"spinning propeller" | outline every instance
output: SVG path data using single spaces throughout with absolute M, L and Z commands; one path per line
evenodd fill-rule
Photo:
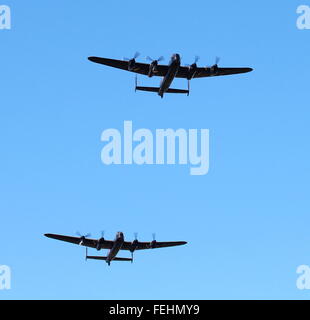
M 135 240 L 132 242 L 130 251 L 131 253 L 132 259 L 132 263 L 133 261 L 133 256 L 134 252 L 137 248 L 139 243 L 138 238 L 138 234 L 136 231 L 134 234 Z
M 197 67 L 197 63 L 200 59 L 200 57 L 199 56 L 195 56 L 195 58 L 194 63 L 190 65 L 188 64 L 185 66 L 190 67 Z
M 100 252 L 101 247 L 105 240 L 104 237 L 105 232 L 103 231 L 101 231 L 101 237 L 97 242 L 96 248 L 98 252 L 99 250 Z
M 89 233 L 85 235 L 82 235 L 79 231 L 77 232 L 76 233 L 76 234 L 79 238 L 80 236 L 81 241 L 80 241 L 79 245 L 83 245 L 85 240 L 86 240 L 86 238 L 91 236 L 91 234 Z
M 139 51 L 138 53 L 137 51 L 132 59 L 130 59 L 125 57 L 124 60 L 127 61 L 128 61 L 128 70 L 131 71 L 135 68 L 136 60 L 140 55 Z
M 165 57 L 161 56 L 156 60 L 157 59 L 153 59 L 149 56 L 146 57 L 147 60 L 152 62 L 153 64 L 154 62 L 158 64 L 158 62 L 160 62 L 164 60 L 164 58 Z
M 130 59 L 131 58 L 128 58 L 124 57 L 124 60 L 127 61 L 131 61 L 137 59 L 140 55 L 139 51 L 138 53 L 137 51 L 134 55 L 134 57 Z
M 156 247 L 156 242 L 157 244 L 156 238 L 156 234 L 154 233 L 152 234 L 153 240 L 150 245 L 150 246 L 152 249 Z
M 152 59 L 151 57 L 147 56 L 146 59 L 150 61 L 151 61 L 148 74 L 149 77 L 152 77 L 157 71 L 158 64 L 159 62 L 164 60 L 164 57 L 162 56 L 160 57 L 156 60 Z
M 185 65 L 188 67 L 188 71 L 187 80 L 191 80 L 194 77 L 197 70 L 197 62 L 198 62 L 200 58 L 199 56 L 195 56 L 195 58 L 194 63 L 190 65 Z M 188 86 L 189 88 L 189 84 L 188 82 Z
M 216 57 L 215 64 L 213 66 L 209 67 L 206 68 L 209 69 L 210 69 L 211 73 L 215 75 L 217 74 L 219 69 L 218 65 L 220 61 L 220 57 Z

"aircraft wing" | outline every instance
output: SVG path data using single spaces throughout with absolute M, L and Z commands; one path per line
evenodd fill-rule
M 199 78 L 217 76 L 221 76 L 238 74 L 247 73 L 253 71 L 253 69 L 251 68 L 218 68 L 218 70 L 217 74 L 211 74 L 210 69 L 204 68 L 197 68 L 196 74 L 195 74 L 194 78 Z M 181 66 L 178 71 L 177 75 L 175 76 L 178 78 L 187 78 L 188 72 L 188 67 L 183 67 Z
M 62 235 L 50 234 L 45 234 L 46 237 L 58 240 L 75 244 L 79 245 L 81 242 L 81 238 L 77 237 L 66 236 Z M 86 238 L 81 245 L 82 246 L 93 248 L 96 248 L 98 241 L 99 240 L 93 239 L 88 239 Z M 105 241 L 101 243 L 101 248 L 106 249 L 111 249 L 113 245 L 114 242 L 105 240 Z
M 152 242 L 139 242 L 137 247 L 136 250 L 145 250 L 150 249 L 163 248 L 170 247 L 179 246 L 187 244 L 188 243 L 183 241 L 179 241 L 177 242 L 156 242 L 152 247 Z M 122 246 L 121 250 L 128 250 L 130 251 L 132 247 L 132 243 L 130 242 L 124 242 L 123 246 Z
M 95 57 L 89 57 L 88 59 L 93 62 L 96 63 L 116 68 L 136 73 L 144 75 L 148 75 L 150 66 L 149 64 L 136 62 L 134 67 L 133 70 L 128 70 L 128 61 L 118 60 L 105 58 Z M 168 70 L 168 66 L 164 65 L 158 65 L 157 68 L 157 72 L 153 74 L 155 75 L 153 76 L 161 76 L 161 77 L 165 76 Z
M 116 68 L 136 73 L 144 75 L 148 75 L 150 64 L 136 62 L 133 70 L 128 70 L 128 61 L 118 60 L 106 58 L 94 57 L 89 57 L 88 59 L 93 62 L 96 63 Z M 217 74 L 212 74 L 208 68 L 197 68 L 196 74 L 195 74 L 194 78 L 199 78 L 217 76 L 232 75 L 237 74 L 248 73 L 254 70 L 251 68 L 218 68 Z M 163 77 L 168 73 L 169 66 L 165 65 L 157 65 L 157 72 L 153 75 Z M 178 71 L 176 78 L 188 78 L 188 67 L 181 66 Z

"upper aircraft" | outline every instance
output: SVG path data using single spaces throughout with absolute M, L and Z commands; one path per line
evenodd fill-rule
M 193 64 L 186 66 L 181 66 L 181 59 L 179 54 L 173 54 L 170 61 L 169 65 L 162 65 L 158 64 L 165 58 L 161 57 L 155 61 L 149 57 L 146 58 L 151 61 L 149 64 L 137 62 L 136 61 L 140 54 L 137 52 L 132 59 L 123 58 L 125 60 L 119 60 L 96 57 L 89 57 L 88 59 L 93 62 L 116 68 L 121 69 L 139 74 L 147 75 L 148 77 L 157 76 L 163 77 L 159 87 L 143 87 L 137 85 L 137 77 L 136 80 L 136 84 L 135 89 L 142 91 L 156 92 L 162 99 L 165 93 L 183 93 L 189 95 L 190 89 L 190 81 L 195 78 L 211 77 L 247 73 L 254 70 L 251 68 L 222 68 L 218 67 L 219 59 L 217 57 L 214 66 L 200 67 L 196 66 L 199 59 L 198 55 Z M 183 78 L 188 80 L 188 90 L 170 88 L 171 83 L 173 82 L 174 78 Z
M 160 248 L 171 247 L 183 245 L 188 243 L 183 241 L 173 242 L 157 242 L 155 239 L 155 234 L 153 234 L 153 241 L 149 242 L 141 242 L 137 240 L 137 234 L 135 234 L 135 240 L 131 242 L 125 241 L 123 232 L 118 232 L 114 241 L 112 240 L 105 240 L 103 232 L 99 240 L 93 239 L 88 239 L 90 233 L 84 236 L 79 233 L 76 234 L 80 237 L 75 237 L 53 234 L 45 234 L 46 237 L 75 244 L 82 246 L 93 248 L 97 249 L 99 251 L 102 249 L 108 249 L 109 251 L 108 256 L 89 256 L 86 248 L 86 259 L 103 260 L 110 265 L 111 261 L 129 261 L 133 262 L 133 255 L 136 250 L 142 250 Z M 126 250 L 131 252 L 132 258 L 122 258 L 116 257 L 120 250 Z

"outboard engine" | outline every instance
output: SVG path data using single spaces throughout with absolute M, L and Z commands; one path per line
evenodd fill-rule
M 155 240 L 156 236 L 157 235 L 153 234 L 153 240 L 150 244 L 150 248 L 152 249 L 156 248 L 157 241 Z
M 80 247 L 82 245 L 84 245 L 86 238 L 91 236 L 91 234 L 83 235 L 82 236 L 80 232 L 76 232 L 76 234 L 80 237 L 80 241 L 79 243 Z
M 138 53 L 137 51 L 132 59 L 124 58 L 125 61 L 128 61 L 128 71 L 133 71 L 135 68 L 136 64 L 136 60 L 140 55 L 139 51 Z

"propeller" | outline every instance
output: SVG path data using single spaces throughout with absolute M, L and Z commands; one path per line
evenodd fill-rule
M 200 59 L 200 57 L 199 56 L 195 56 L 194 64 L 198 64 L 197 63 Z
M 79 244 L 79 245 L 83 245 L 86 238 L 91 236 L 91 234 L 89 233 L 85 235 L 82 235 L 79 231 L 75 233 L 78 235 L 76 236 L 79 236 L 81 240 Z
M 195 58 L 194 63 L 193 63 L 190 65 L 187 64 L 186 66 L 188 67 L 188 71 L 187 80 L 189 80 L 190 81 L 194 76 L 197 70 L 197 62 L 198 62 L 200 58 L 199 56 L 195 56 Z M 189 84 L 188 82 L 188 86 L 189 88 Z
M 152 241 L 150 246 L 152 249 L 155 248 L 157 240 L 156 242 L 156 234 L 154 233 L 152 234 L 153 240 L 154 241 Z
M 130 262 L 134 263 L 133 262 L 134 251 L 137 249 L 139 241 L 138 240 L 138 234 L 136 231 L 134 234 L 135 239 L 132 243 L 131 248 L 130 252 L 131 250 L 132 261 Z
M 215 64 L 214 65 L 210 67 L 211 66 L 208 66 L 206 67 L 211 69 L 214 68 L 218 68 L 218 65 L 221 59 L 220 57 L 215 57 Z
M 215 64 L 212 66 L 218 66 L 219 62 L 220 62 L 221 58 L 217 56 L 215 59 Z M 211 66 L 206 66 L 209 67 Z
M 217 74 L 218 72 L 218 62 L 219 64 L 220 58 L 218 57 L 216 57 L 215 64 L 211 67 L 211 71 L 212 73 Z
M 160 57 L 156 60 L 152 59 L 151 57 L 147 56 L 146 59 L 150 61 L 151 61 L 149 68 L 148 76 L 151 77 L 157 72 L 158 63 L 163 60 L 164 60 L 164 57 L 162 56 Z
M 140 56 L 140 53 L 138 52 L 136 52 L 133 57 L 134 58 L 129 59 L 131 58 L 128 58 L 124 57 L 124 60 L 127 61 L 132 61 L 136 59 Z
M 132 59 L 124 58 L 125 61 L 128 61 L 128 69 L 129 71 L 133 71 L 135 67 L 136 61 L 136 57 L 137 59 L 140 55 L 139 51 L 138 53 L 137 51 Z
M 91 236 L 91 234 L 89 233 L 85 235 L 80 235 L 82 234 L 78 231 L 77 230 L 76 235 L 77 235 L 82 238 L 86 238 Z
M 138 232 L 134 233 L 134 237 L 135 239 L 132 243 L 132 251 L 135 251 L 138 244 L 138 233 L 136 233 Z
M 215 62 L 215 64 L 213 66 L 209 67 L 206 68 L 211 70 L 211 73 L 216 74 L 217 74 L 218 70 L 218 65 L 220 61 L 220 57 L 216 57 Z
M 99 250 L 100 252 L 101 246 L 105 240 L 104 238 L 105 232 L 106 231 L 101 231 L 101 237 L 97 242 L 96 248 L 98 252 Z
M 149 55 L 148 57 L 147 55 L 146 60 L 153 62 L 157 62 L 157 63 L 162 61 L 165 59 L 163 58 L 165 57 L 161 56 L 156 60 L 157 59 L 152 59 Z
M 200 58 L 199 56 L 195 56 L 195 60 L 194 60 L 193 64 L 189 65 L 191 64 L 187 64 L 184 66 L 190 67 L 197 66 L 197 62 L 201 59 Z

